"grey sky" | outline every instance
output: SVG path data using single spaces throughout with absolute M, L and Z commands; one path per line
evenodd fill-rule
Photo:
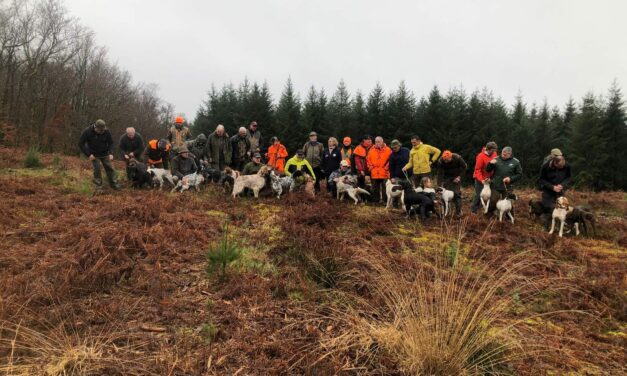
M 468 92 L 485 86 L 510 104 L 520 90 L 528 103 L 548 101 L 552 105 L 563 105 L 571 94 L 578 101 L 588 90 L 603 95 L 614 79 L 624 88 L 627 83 L 627 21 L 627 1 L 543 0 L 495 1 L 313 1 L 284 0 L 262 1 L 229 0 L 225 1 L 65 0 L 69 11 L 96 32 L 99 44 L 107 46 L 112 59 L 131 72 L 135 80 L 159 84 L 160 96 L 173 104 L 192 121 L 212 82 L 219 87 L 228 82 L 239 83 L 246 75 L 252 82 L 267 80 L 276 102 L 289 74 L 302 97 L 310 85 L 324 87 L 330 96 L 342 77 L 353 94 L 358 88 L 367 94 L 378 80 L 386 90 L 395 89 L 402 79 L 418 97 L 426 95 L 435 83 L 444 91 L 461 84 Z

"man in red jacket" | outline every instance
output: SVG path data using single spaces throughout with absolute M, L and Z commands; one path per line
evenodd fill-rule
M 491 177 L 493 172 L 486 171 L 486 168 L 490 161 L 498 156 L 497 151 L 497 145 L 494 141 L 489 141 L 479 154 L 477 154 L 475 168 L 473 173 L 475 193 L 471 206 L 471 212 L 476 213 L 480 207 L 480 194 L 483 187 L 484 181 Z

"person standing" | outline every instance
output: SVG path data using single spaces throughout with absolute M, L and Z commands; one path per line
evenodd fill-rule
M 438 178 L 438 184 L 444 188 L 453 192 L 454 193 L 453 202 L 455 206 L 455 214 L 457 217 L 461 216 L 462 201 L 461 182 L 462 177 L 467 168 L 467 164 L 459 154 L 453 153 L 449 150 L 445 150 L 442 155 L 434 165 L 436 169 Z
M 256 121 L 252 121 L 249 125 L 247 136 L 249 142 L 251 155 L 255 153 L 262 153 L 264 147 L 263 142 L 262 135 L 260 130 L 258 130 L 258 125 Z
M 200 133 L 195 139 L 186 143 L 189 151 L 191 153 L 197 164 L 199 167 L 201 161 L 206 159 L 206 152 L 207 138 L 204 133 Z
M 313 131 L 309 133 L 309 141 L 304 145 L 302 150 L 305 154 L 305 158 L 309 163 L 313 169 L 315 176 L 318 177 L 315 181 L 314 187 L 317 193 L 320 191 L 320 181 L 319 177 L 322 176 L 321 164 L 324 148 L 323 144 L 317 141 L 317 133 Z
M 497 143 L 490 141 L 482 148 L 481 152 L 476 155 L 475 166 L 473 175 L 475 194 L 471 206 L 471 213 L 477 213 L 481 205 L 480 196 L 484 183 L 492 177 L 492 172 L 487 170 L 487 166 L 490 162 L 490 161 L 498 156 L 497 151 Z
M 276 171 L 283 175 L 284 170 L 285 162 L 288 155 L 286 148 L 280 141 L 277 137 L 271 137 L 271 145 L 268 149 L 266 156 L 268 161 L 268 165 L 272 167 Z
M 410 152 L 408 148 L 402 147 L 400 141 L 394 139 L 390 145 L 392 150 L 392 154 L 390 156 L 389 168 L 390 174 L 390 178 L 395 179 L 404 179 L 405 175 L 402 169 L 407 164 L 409 160 L 409 156 Z
M 340 163 L 342 159 L 340 150 L 338 148 L 338 142 L 336 138 L 330 137 L 328 141 L 328 148 L 324 149 L 323 155 L 321 163 L 321 174 L 320 179 L 324 179 L 330 175 L 334 171 L 338 170 L 340 167 Z
M 213 168 L 222 171 L 223 169 L 231 164 L 232 152 L 231 145 L 228 134 L 227 134 L 223 125 L 219 124 L 214 132 L 209 135 L 207 143 L 207 150 L 206 154 L 208 158 L 209 165 Z
M 360 143 L 354 150 L 352 155 L 353 161 L 351 165 L 355 175 L 357 175 L 358 179 L 358 183 L 361 188 L 366 188 L 366 177 L 369 176 L 369 171 L 367 161 L 367 155 L 369 151 L 372 146 L 372 139 L 370 135 L 365 135 L 362 139 Z
M 128 162 L 132 157 L 139 160 L 144 149 L 144 142 L 142 136 L 132 127 L 128 127 L 123 135 L 119 138 L 119 148 L 122 159 Z M 128 180 L 131 179 L 129 166 L 127 164 L 126 172 Z
M 352 158 L 352 154 L 354 149 L 351 138 L 347 136 L 348 137 L 344 137 L 342 146 L 340 149 L 342 160 L 345 160 L 350 164 Z
M 556 155 L 547 162 L 542 165 L 538 182 L 540 188 L 542 192 L 542 202 L 543 212 L 542 217 L 544 228 L 548 231 L 551 218 L 551 214 L 555 206 L 557 198 L 564 195 L 567 190 L 570 186 L 571 174 L 571 170 L 570 166 L 566 161 L 564 157 L 560 155 Z
M 192 135 L 190 129 L 185 125 L 185 121 L 183 117 L 177 116 L 174 124 L 169 130 L 167 138 L 171 145 L 173 152 L 174 150 L 175 155 L 181 147 L 185 145 L 185 142 L 191 139 Z
M 98 189 L 102 186 L 101 164 L 105 170 L 109 184 L 114 190 L 119 190 L 120 188 L 116 180 L 116 174 L 112 164 L 114 157 L 112 153 L 113 142 L 111 132 L 106 128 L 106 124 L 104 120 L 98 119 L 95 123 L 88 126 L 81 135 L 79 141 L 79 148 L 84 154 L 92 162 L 94 182 Z
M 513 157 L 513 152 L 511 147 L 507 146 L 502 149 L 500 156 L 491 160 L 486 167 L 487 172 L 494 171 L 490 184 L 490 187 L 492 191 L 492 195 L 490 201 L 490 208 L 494 209 L 497 201 L 500 199 L 505 198 L 507 192 L 512 192 L 513 188 L 512 185 L 522 178 L 522 168 L 519 160 Z
M 230 138 L 231 147 L 232 151 L 232 162 L 231 166 L 234 170 L 242 171 L 244 167 L 249 160 L 251 155 L 251 145 L 246 128 L 240 126 L 238 133 Z
M 369 151 L 367 155 L 367 164 L 371 175 L 373 190 L 373 199 L 376 200 L 378 199 L 380 204 L 388 200 L 385 190 L 385 181 L 390 178 L 389 165 L 389 159 L 392 151 L 384 142 L 382 137 L 379 136 L 375 138 L 375 144 Z
M 412 148 L 410 152 L 408 163 L 403 167 L 402 171 L 406 171 L 412 169 L 413 174 L 411 178 L 414 186 L 419 186 L 423 177 L 430 177 L 431 171 L 431 164 L 439 158 L 441 151 L 437 148 L 430 145 L 424 144 L 418 136 L 415 135 L 411 137 Z

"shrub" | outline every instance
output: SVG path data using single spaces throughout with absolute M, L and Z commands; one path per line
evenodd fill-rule
M 41 162 L 39 149 L 36 147 L 30 147 L 25 157 L 24 162 L 24 166 L 27 168 L 40 168 L 43 166 Z
M 233 242 L 229 239 L 229 235 L 228 224 L 224 224 L 222 231 L 223 232 L 223 236 L 219 244 L 209 249 L 207 256 L 207 273 L 211 275 L 218 271 L 220 274 L 220 279 L 224 280 L 227 275 L 227 267 L 234 262 L 238 260 L 242 257 L 242 248 L 237 244 Z

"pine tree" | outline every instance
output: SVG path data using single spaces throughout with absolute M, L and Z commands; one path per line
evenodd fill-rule
M 329 135 L 337 135 L 337 137 L 343 138 L 347 133 L 351 123 L 352 115 L 351 111 L 352 111 L 350 95 L 343 80 L 339 84 L 329 103 L 328 112 Z
M 614 81 L 609 91 L 609 101 L 603 115 L 600 137 L 603 139 L 604 149 L 608 156 L 608 160 L 602 167 L 602 176 L 604 181 L 607 185 L 602 188 L 611 189 L 623 189 L 627 188 L 625 175 L 627 170 L 627 135 L 626 122 L 627 118 L 621 91 L 616 81 Z
M 572 168 L 576 174 L 575 181 L 578 186 L 590 187 L 596 190 L 602 189 L 606 186 L 602 174 L 603 169 L 608 160 L 609 155 L 604 146 L 604 139 L 602 136 L 602 113 L 593 94 L 589 93 L 583 99 L 580 112 L 573 120 L 573 135 L 571 141 L 571 154 Z
M 414 94 L 407 88 L 404 81 L 401 81 L 397 90 L 393 94 L 389 96 L 387 103 L 386 118 L 385 127 L 381 130 L 381 134 L 388 143 L 391 138 L 408 140 L 412 134 L 416 133 L 416 124 L 415 120 L 416 102 Z
M 302 147 L 305 131 L 302 126 L 300 121 L 301 113 L 301 104 L 299 96 L 295 93 L 291 79 L 289 77 L 276 110 L 275 118 L 277 135 L 291 154 Z
M 302 118 L 303 128 L 306 132 L 301 136 L 304 144 L 307 138 L 307 133 L 311 131 L 316 131 L 319 135 L 319 139 L 332 136 L 331 131 L 328 126 L 327 113 L 327 99 L 323 89 L 318 93 L 312 84 L 303 107 Z
M 552 136 L 554 144 L 554 147 L 560 148 L 565 156 L 569 156 L 569 144 L 572 134 L 572 124 L 573 120 L 576 115 L 576 105 L 574 101 L 571 97 L 567 103 L 565 108 L 563 117 L 561 117 L 560 121 L 556 121 L 552 122 Z
M 549 154 L 553 144 L 550 129 L 550 114 L 547 102 L 545 101 L 536 116 L 532 126 L 533 147 L 531 155 L 526 162 L 532 165 L 528 167 L 536 166 L 540 167 L 546 155 Z
M 449 129 L 448 114 L 444 98 L 440 94 L 438 87 L 434 86 L 429 95 L 427 100 L 422 119 L 422 125 L 421 136 L 424 142 L 430 143 L 434 145 L 445 145 L 450 138 L 448 136 Z
M 351 121 L 349 127 L 346 131 L 346 134 L 351 137 L 355 144 L 360 136 L 361 137 L 367 133 L 367 115 L 366 104 L 364 100 L 363 95 L 359 90 L 355 95 L 355 99 L 353 100 L 351 112 Z
M 360 135 L 360 137 L 368 133 L 370 136 L 381 134 L 385 125 L 385 117 L 384 113 L 386 101 L 386 97 L 382 87 L 378 82 L 370 93 L 367 101 L 366 110 L 366 125 L 364 134 Z

